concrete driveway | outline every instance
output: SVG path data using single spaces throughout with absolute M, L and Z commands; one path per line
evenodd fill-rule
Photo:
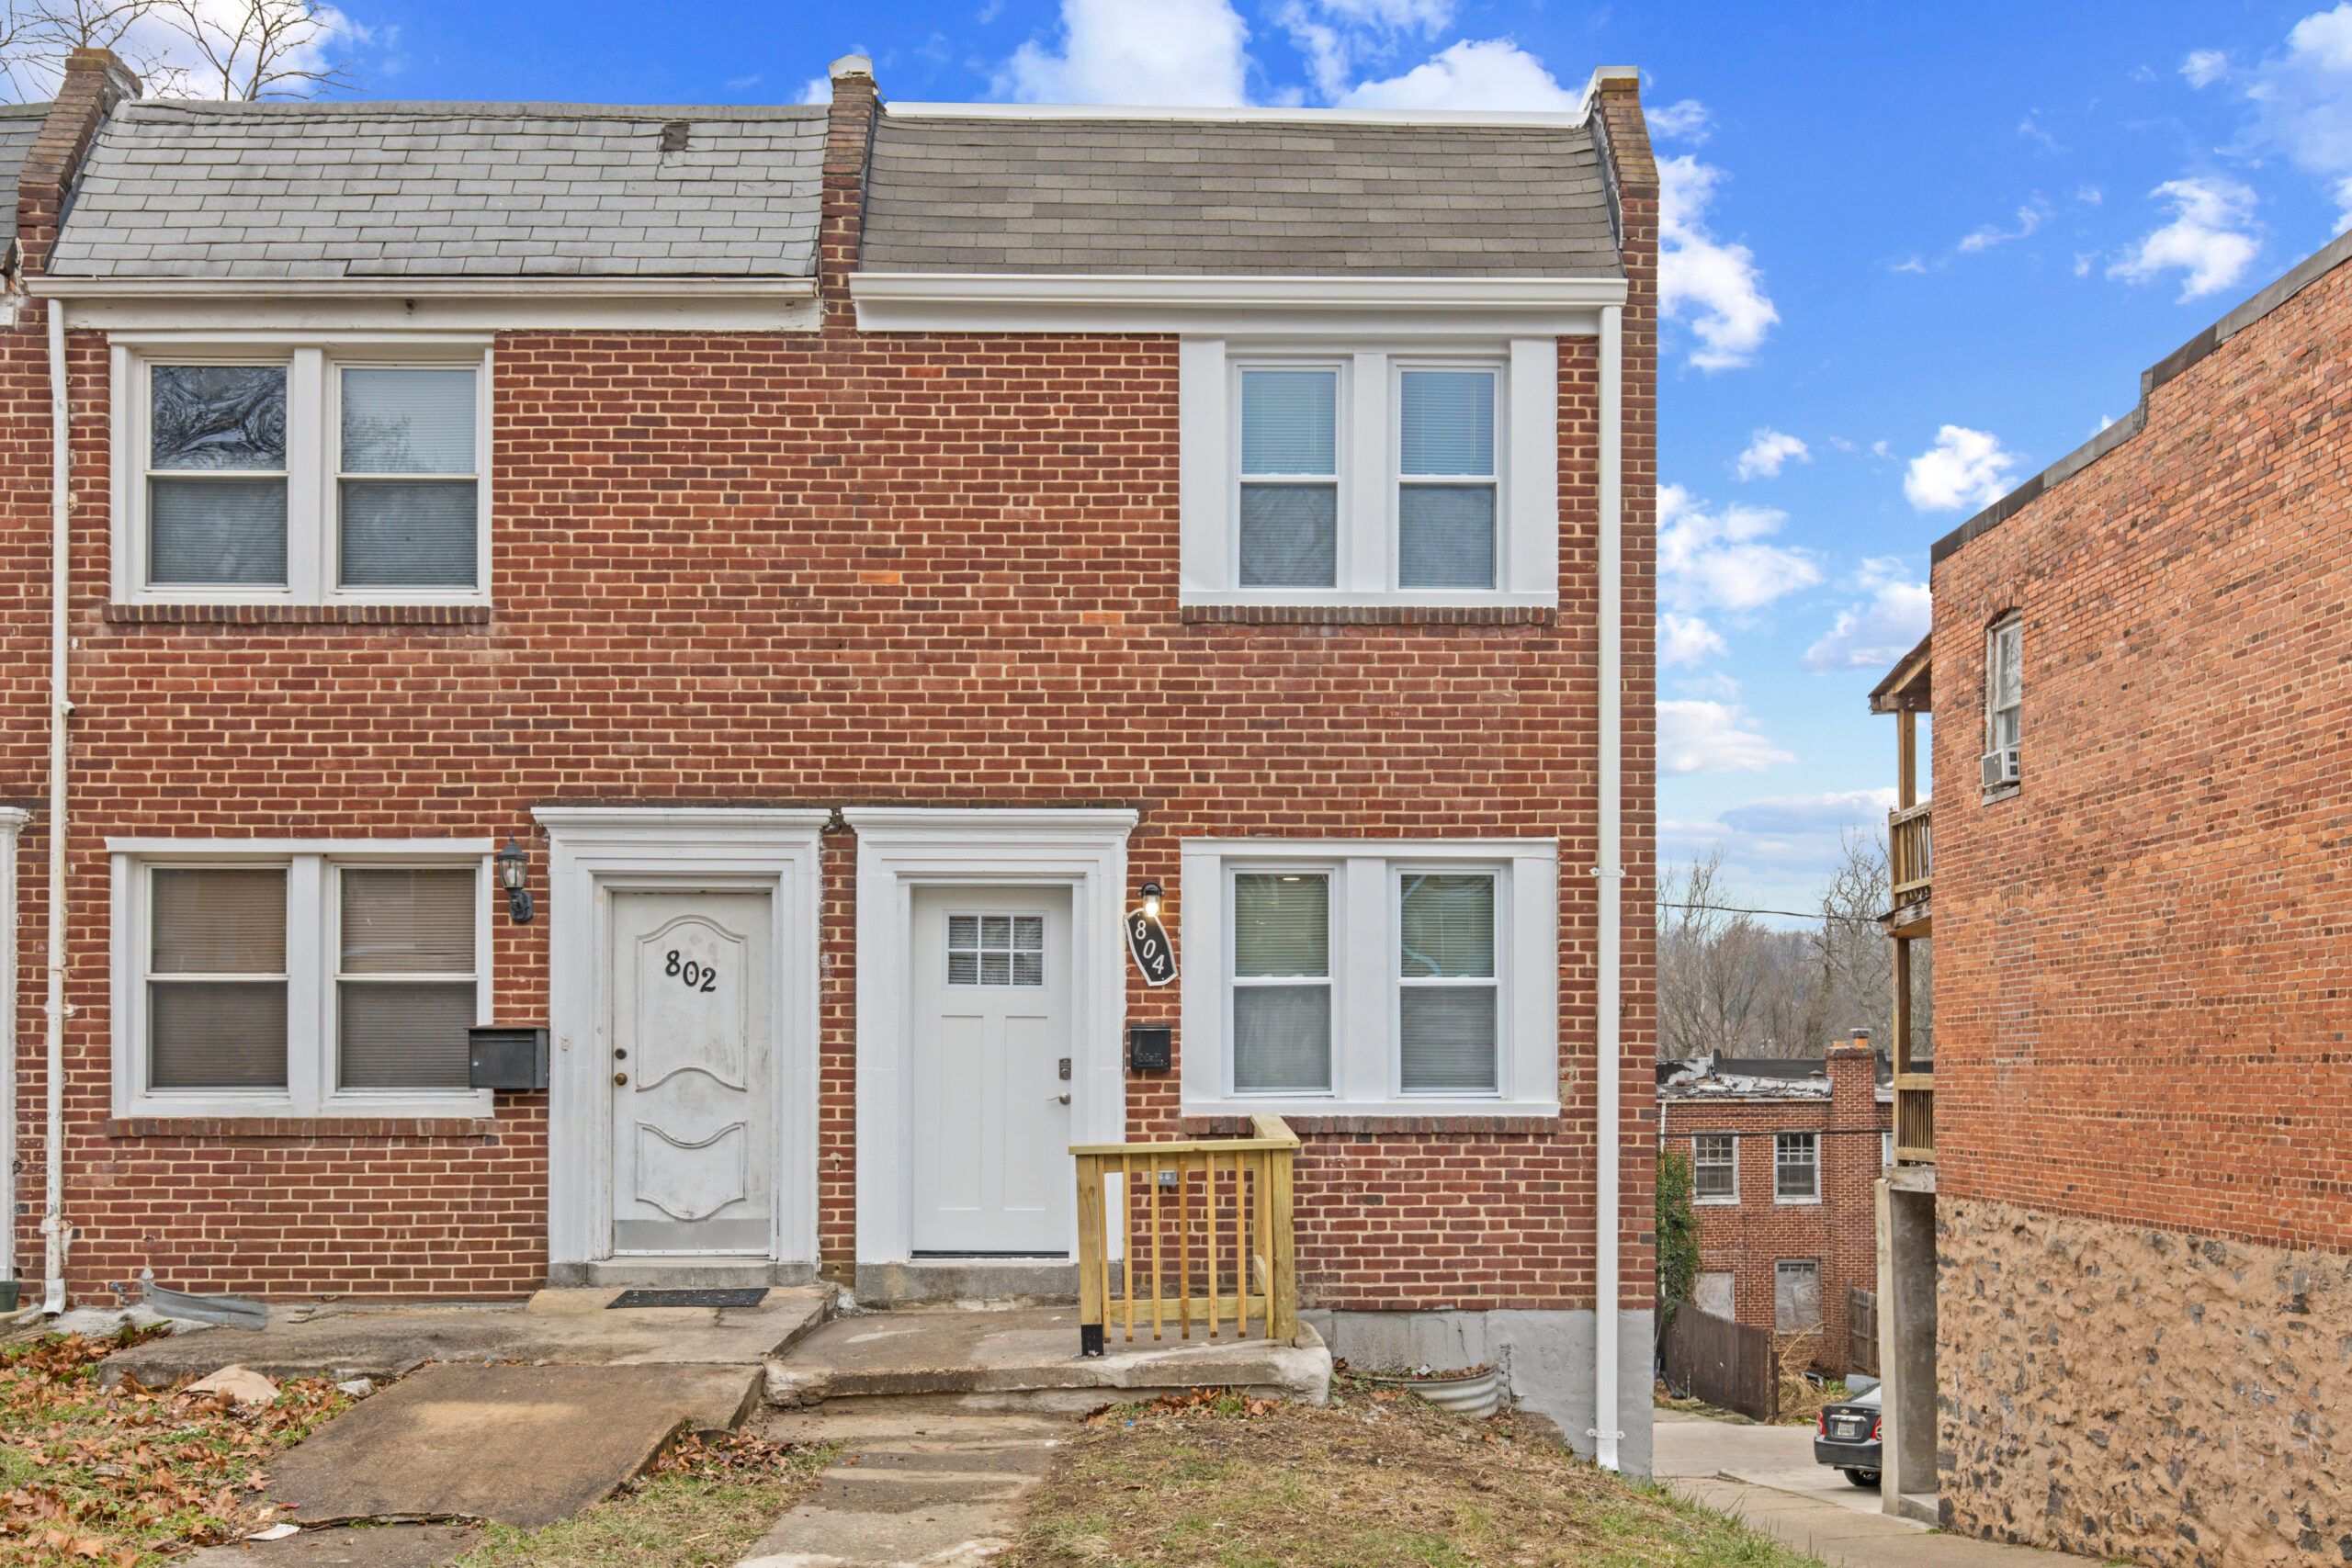
M 1662 1484 L 1840 1568 L 2055 1568 L 2090 1563 L 2096 1560 L 1943 1534 L 1880 1512 L 1877 1490 L 1854 1487 L 1838 1472 L 1812 1461 L 1810 1427 L 1758 1427 L 1659 1410 L 1654 1413 L 1654 1475 Z

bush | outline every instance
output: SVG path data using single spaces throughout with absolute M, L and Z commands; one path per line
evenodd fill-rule
M 1678 1149 L 1661 1148 L 1657 1161 L 1656 1203 L 1657 1265 L 1657 1297 L 1660 1328 L 1670 1323 L 1679 1305 L 1691 1299 L 1701 1262 L 1692 1204 L 1692 1174 L 1689 1156 Z

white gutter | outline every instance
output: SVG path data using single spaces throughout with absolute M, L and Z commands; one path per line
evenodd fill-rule
M 44 1313 L 62 1314 L 66 1310 L 65 1262 L 67 1233 L 63 1204 L 64 986 L 67 931 L 67 720 L 72 708 L 67 697 L 70 498 L 69 408 L 63 303 L 52 300 L 47 306 L 52 434 L 52 510 L 51 716 L 46 1021 L 47 1027 L 44 1235 L 45 1239 Z
M 1597 1114 L 1595 1427 L 1595 1460 L 1603 1470 L 1620 1468 L 1619 1330 L 1621 1217 L 1621 1010 L 1622 777 L 1622 579 L 1623 356 L 1622 308 L 1611 306 L 1600 312 L 1600 543 L 1599 616 L 1600 740 L 1598 823 L 1598 979 L 1596 994 Z

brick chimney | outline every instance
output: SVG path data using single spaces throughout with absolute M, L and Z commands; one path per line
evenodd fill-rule
M 1826 1050 L 1826 1068 L 1831 1085 L 1831 1126 L 1839 1129 L 1858 1129 L 1874 1126 L 1879 1119 L 1876 1097 L 1878 1058 L 1867 1030 L 1855 1031 L 1850 1043 L 1833 1045 Z
M 77 47 L 68 58 L 62 80 L 19 175 L 17 232 L 21 250 L 21 273 L 28 275 L 43 271 L 67 200 L 99 128 L 119 103 L 140 96 L 141 83 L 109 50 Z
M 855 311 L 850 299 L 848 277 L 856 269 L 861 251 L 865 181 L 879 99 L 870 58 L 850 54 L 833 62 L 830 69 L 831 94 L 823 173 L 823 193 L 818 259 L 820 292 L 826 332 L 854 332 Z

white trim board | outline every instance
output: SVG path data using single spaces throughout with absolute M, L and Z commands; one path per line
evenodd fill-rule
M 548 836 L 550 1088 L 549 1091 L 548 1252 L 551 1276 L 579 1276 L 611 1255 L 611 1139 L 605 1134 L 607 1057 L 599 1046 L 608 980 L 599 956 L 608 949 L 610 889 L 771 891 L 775 1048 L 775 1230 L 770 1263 L 814 1267 L 818 1260 L 817 1137 L 818 1134 L 820 895 L 820 836 L 831 814 L 817 809 L 542 807 L 533 813 Z
M 1398 277 L 858 272 L 849 278 L 860 330 L 871 332 L 968 331 L 1039 333 L 1078 332 L 1244 333 L 1317 337 L 1532 336 L 1595 335 L 1600 308 L 1623 303 L 1628 288 L 1623 277 Z
M 1122 1033 L 1125 1018 L 1126 951 L 1121 920 L 1126 885 L 1126 840 L 1138 817 L 1132 809 L 943 809 L 846 807 L 842 815 L 857 835 L 856 988 L 857 1263 L 899 1263 L 911 1260 L 912 1098 L 908 1087 L 911 1058 L 911 893 L 916 885 L 1061 885 L 1071 889 L 1072 1141 L 1080 1144 L 1125 1141 L 1125 1090 Z
M 298 331 L 315 333 L 351 331 L 482 332 L 554 330 L 800 333 L 817 331 L 821 314 L 810 279 L 638 279 L 514 278 L 389 280 L 202 278 L 83 278 L 43 276 L 28 282 L 35 296 L 59 300 L 72 329 L 110 331 Z

